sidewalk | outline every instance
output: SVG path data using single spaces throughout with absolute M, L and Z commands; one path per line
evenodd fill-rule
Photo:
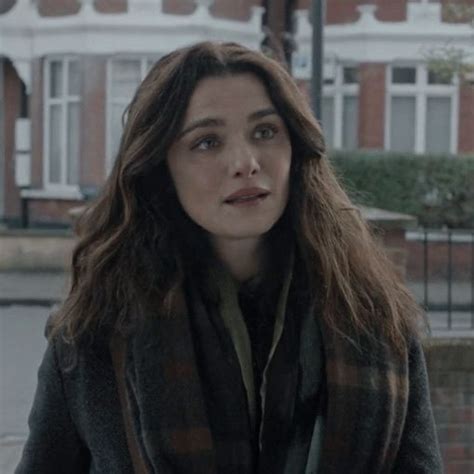
M 56 272 L 0 272 L 0 389 L 2 403 L 0 407 L 0 474 L 12 474 L 18 462 L 28 430 L 26 423 L 36 386 L 36 375 L 38 366 L 46 346 L 44 335 L 44 326 L 52 306 L 65 296 L 68 274 Z
M 44 332 L 46 322 L 52 307 L 40 306 L 0 305 L 0 451 L 0 474 L 12 474 L 21 454 L 21 450 L 28 432 L 27 421 L 37 384 L 37 371 L 47 344 Z
M 4 438 L 0 438 L 0 474 L 13 474 L 14 470 L 19 462 L 25 441 L 25 437 L 8 437 Z
M 18 304 L 30 306 L 50 306 L 55 303 L 64 298 L 67 290 L 68 279 L 69 275 L 65 273 L 55 272 L 0 272 L 0 305 L 5 305 Z

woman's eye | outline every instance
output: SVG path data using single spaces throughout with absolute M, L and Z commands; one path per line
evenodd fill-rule
M 265 127 L 261 127 L 257 129 L 255 133 L 255 137 L 258 139 L 264 139 L 264 140 L 273 138 L 277 132 L 277 131 L 276 127 L 266 126 Z
M 218 143 L 216 139 L 213 137 L 207 137 L 197 141 L 197 143 L 191 148 L 194 150 L 207 150 L 216 147 Z

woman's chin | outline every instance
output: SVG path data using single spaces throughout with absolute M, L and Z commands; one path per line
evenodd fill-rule
M 247 239 L 258 239 L 264 236 L 274 225 L 268 225 L 266 226 L 262 226 L 244 227 L 228 229 L 222 231 L 217 233 L 211 233 L 214 237 L 234 240 Z

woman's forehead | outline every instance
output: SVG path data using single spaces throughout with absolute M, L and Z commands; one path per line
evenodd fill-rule
M 198 82 L 189 101 L 185 116 L 185 120 L 194 118 L 211 113 L 217 113 L 221 112 L 226 114 L 239 113 L 243 111 L 253 111 L 253 109 L 269 108 L 273 106 L 272 102 L 263 83 L 256 75 L 249 73 L 242 73 L 233 75 L 207 77 Z

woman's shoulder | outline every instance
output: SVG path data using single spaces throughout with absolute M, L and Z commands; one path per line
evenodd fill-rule
M 50 357 L 54 357 L 54 361 L 58 368 L 64 373 L 71 373 L 80 367 L 97 366 L 110 361 L 110 337 L 104 332 L 97 332 L 84 335 L 80 338 L 72 340 L 68 337 L 65 329 L 61 329 L 52 333 L 50 320 L 49 318 L 45 326 L 44 335 L 47 340 Z

